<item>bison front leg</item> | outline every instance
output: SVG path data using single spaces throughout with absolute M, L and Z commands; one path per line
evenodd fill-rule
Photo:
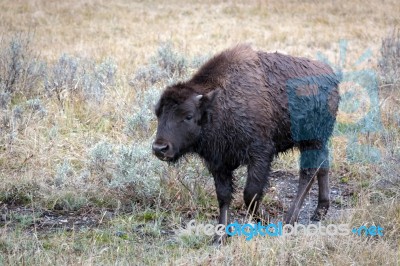
M 219 205 L 220 212 L 219 219 L 219 224 L 223 224 L 226 226 L 230 221 L 229 208 L 232 198 L 232 194 L 234 190 L 233 183 L 233 179 L 232 172 L 228 172 L 223 174 L 219 173 L 214 174 L 214 177 L 217 197 Z M 223 236 L 215 235 L 214 240 L 214 244 L 221 244 L 226 240 L 226 235 Z

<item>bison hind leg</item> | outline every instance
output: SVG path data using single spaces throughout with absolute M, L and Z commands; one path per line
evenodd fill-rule
M 297 195 L 285 217 L 285 222 L 288 224 L 293 224 L 297 219 L 304 200 L 310 189 L 315 179 L 318 178 L 319 192 L 318 205 L 311 219 L 319 221 L 325 216 L 329 207 L 329 180 L 328 176 L 329 166 L 329 156 L 327 144 L 317 141 L 312 141 L 310 142 L 305 142 L 300 145 L 301 154 L 300 163 L 300 175 Z
M 251 217 L 258 217 L 257 220 L 260 221 L 261 219 L 260 214 L 258 210 L 264 194 L 265 189 L 269 187 L 269 177 L 270 167 L 272 159 L 272 155 L 268 154 L 258 156 L 258 160 L 254 160 L 253 162 L 248 165 L 248 175 L 245 188 L 244 189 L 244 199 L 248 212 Z
M 324 218 L 328 210 L 330 205 L 329 190 L 329 179 L 328 172 L 329 172 L 327 168 L 320 168 L 317 173 L 319 190 L 318 203 L 318 204 L 313 216 L 312 215 L 311 220 L 315 221 L 319 221 Z

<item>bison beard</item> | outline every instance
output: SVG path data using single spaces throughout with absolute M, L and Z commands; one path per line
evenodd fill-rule
M 166 88 L 156 106 L 156 113 L 158 120 L 157 136 L 153 144 L 153 153 L 159 158 L 166 161 L 175 161 L 187 153 L 197 153 L 203 158 L 214 179 L 220 210 L 219 224 L 229 224 L 229 207 L 234 189 L 232 172 L 241 165 L 248 165 L 248 176 L 244 191 L 244 201 L 251 212 L 256 212 L 265 190 L 269 183 L 270 166 L 274 157 L 280 153 L 296 147 L 300 150 L 300 177 L 297 195 L 285 217 L 285 223 L 292 223 L 296 220 L 305 197 L 313 182 L 317 177 L 319 189 L 318 205 L 312 219 L 319 220 L 325 215 L 329 207 L 329 190 L 328 173 L 329 167 L 327 142 L 332 133 L 340 98 L 338 91 L 339 78 L 335 75 L 330 67 L 320 62 L 281 54 L 256 51 L 246 45 L 239 45 L 217 55 L 204 64 L 190 80 Z

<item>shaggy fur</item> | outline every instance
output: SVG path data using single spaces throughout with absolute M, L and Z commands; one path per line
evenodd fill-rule
M 153 144 L 153 151 L 159 158 L 168 161 L 174 161 L 186 153 L 191 152 L 199 154 L 204 160 L 208 168 L 214 177 L 220 209 L 220 223 L 229 223 L 228 211 L 234 189 L 232 172 L 241 165 L 248 165 L 248 177 L 244 192 L 244 199 L 247 206 L 256 211 L 264 190 L 268 185 L 268 177 L 272 160 L 277 154 L 297 146 L 301 152 L 301 167 L 298 194 L 285 218 L 287 223 L 293 223 L 297 218 L 299 209 L 316 175 L 319 182 L 319 203 L 313 219 L 318 220 L 325 214 L 329 206 L 328 167 L 328 156 L 327 141 L 332 133 L 339 101 L 338 86 L 339 80 L 330 67 L 320 62 L 281 54 L 256 51 L 246 45 L 240 45 L 223 52 L 206 62 L 190 80 L 168 87 L 163 93 L 156 107 L 156 114 L 158 118 L 157 138 Z

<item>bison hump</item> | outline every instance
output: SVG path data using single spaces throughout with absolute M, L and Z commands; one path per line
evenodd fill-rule
M 208 92 L 218 87 L 225 87 L 226 82 L 227 82 L 232 71 L 237 71 L 241 68 L 246 67 L 256 68 L 260 65 L 259 62 L 259 58 L 257 52 L 251 48 L 251 46 L 247 44 L 240 44 L 232 48 L 224 51 L 218 54 L 206 62 L 197 72 L 190 81 L 194 86 L 200 86 L 204 88 L 204 92 Z

